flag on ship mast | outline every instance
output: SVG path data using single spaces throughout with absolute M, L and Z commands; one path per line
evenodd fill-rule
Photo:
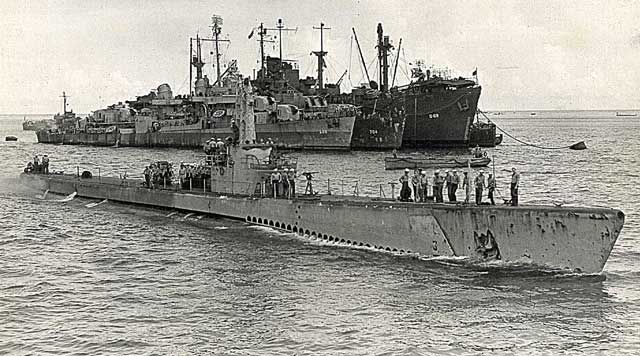
M 255 28 L 253 29 L 252 30 L 248 36 L 248 39 L 251 39 L 252 38 L 254 34 Z

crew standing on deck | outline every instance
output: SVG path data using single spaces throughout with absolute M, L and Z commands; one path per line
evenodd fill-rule
M 274 199 L 275 198 L 279 195 L 278 194 L 278 170 L 279 169 L 275 168 L 274 169 L 271 175 L 271 185 Z
M 35 173 L 40 173 L 41 171 L 40 161 L 38 155 L 35 155 L 34 157 L 33 164 Z
M 399 181 L 400 181 L 401 185 L 400 196 L 400 201 L 409 201 L 411 196 L 411 191 L 409 187 L 409 170 L 408 168 L 404 170 L 404 175 L 400 177 Z
M 445 181 L 444 177 L 440 176 L 440 172 L 437 169 L 434 173 L 434 195 L 436 202 L 441 203 L 443 202 L 443 189 L 445 182 Z
M 519 195 L 518 191 L 520 179 L 520 175 L 517 171 L 515 167 L 513 168 L 512 168 L 511 191 L 511 205 L 514 206 L 518 206 L 518 195 Z
M 456 195 L 458 187 L 460 182 L 460 178 L 456 169 L 455 171 L 454 169 L 453 174 L 451 180 L 451 201 L 455 202 L 457 201 L 457 197 Z
M 420 177 L 420 169 L 416 168 L 412 177 L 411 176 L 411 181 L 413 189 L 414 201 L 417 202 L 419 194 L 418 193 Z
M 149 166 L 146 166 L 143 173 L 144 175 L 145 183 L 147 187 L 147 188 L 151 188 L 151 170 Z
M 479 175 L 475 178 L 476 198 L 476 203 L 477 205 L 481 205 L 482 201 L 483 190 L 485 186 L 485 181 L 484 172 L 480 171 Z
M 444 180 L 445 178 L 445 183 L 447 194 L 448 201 L 453 201 L 452 198 L 452 187 L 451 185 L 452 181 L 452 177 L 451 173 L 447 170 L 446 169 Z
M 470 190 L 471 190 L 468 172 L 466 171 L 464 172 L 463 183 L 463 187 L 465 190 L 465 198 L 464 202 L 465 204 L 469 204 L 470 198 Z
M 490 173 L 489 173 L 487 185 L 488 189 L 488 199 L 490 200 L 491 204 L 491 205 L 495 205 L 494 196 L 494 192 L 496 188 L 496 184 L 495 177 Z
M 234 119 L 231 121 L 231 126 L 233 137 L 233 145 L 237 145 L 239 143 L 240 135 L 240 130 Z
M 180 164 L 179 173 L 179 185 L 180 189 L 184 189 L 185 188 L 186 170 L 184 163 L 185 162 L 181 162 Z
M 418 193 L 419 198 L 419 202 L 426 202 L 428 191 L 427 193 L 428 185 L 428 179 L 426 175 L 426 171 L 422 170 L 421 173 L 420 177 L 418 190 L 419 194 Z
M 296 176 L 295 175 L 295 171 L 293 168 L 289 168 L 287 175 L 288 175 L 289 185 L 289 194 L 290 198 L 295 198 L 296 193 L 295 188 L 295 180 Z
M 288 199 L 289 197 L 290 189 L 288 173 L 288 169 L 287 168 L 283 168 L 283 172 L 281 175 L 281 179 L 283 191 L 282 192 L 282 196 Z
M 49 174 L 49 159 L 47 154 L 45 154 L 42 159 L 42 165 L 43 173 L 45 174 Z

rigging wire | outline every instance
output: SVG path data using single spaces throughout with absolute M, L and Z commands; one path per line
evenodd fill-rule
M 485 113 L 479 109 L 476 110 L 485 117 L 487 121 L 494 124 L 496 128 L 502 132 L 507 136 L 520 143 L 524 145 L 533 147 L 541 149 L 547 149 L 551 150 L 562 149 L 582 150 L 586 149 L 585 141 L 580 141 L 571 145 L 559 147 L 547 147 L 534 144 L 523 141 L 510 134 L 492 121 L 491 121 Z
M 351 37 L 349 53 L 348 72 L 348 79 L 350 83 L 351 81 L 351 73 L 352 57 L 353 45 L 353 41 L 354 39 L 352 34 Z

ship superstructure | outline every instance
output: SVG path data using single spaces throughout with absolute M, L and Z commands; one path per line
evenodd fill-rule
M 169 84 L 161 84 L 156 91 L 129 101 L 124 105 L 120 103 L 97 111 L 87 118 L 77 120 L 77 127 L 72 130 L 63 129 L 38 132 L 39 142 L 77 144 L 165 147 L 199 147 L 212 138 L 224 139 L 233 133 L 234 104 L 237 96 L 237 85 L 244 79 L 238 70 L 236 61 L 231 61 L 225 71 L 221 73 L 219 42 L 228 41 L 220 38 L 222 19 L 214 15 L 212 28 L 213 38 L 190 38 L 190 94 L 174 96 Z M 297 97 L 293 100 L 283 101 L 279 97 L 261 96 L 256 98 L 257 121 L 256 126 L 257 140 L 273 142 L 277 147 L 292 149 L 321 149 L 346 150 L 350 148 L 353 127 L 357 113 L 355 106 L 347 104 L 328 104 L 323 98 L 316 96 Z M 216 77 L 213 83 L 204 72 L 205 64 L 202 57 L 203 42 L 210 42 L 214 44 Z

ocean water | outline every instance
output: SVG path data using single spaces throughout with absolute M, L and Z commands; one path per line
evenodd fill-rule
M 202 158 L 200 152 L 190 150 L 93 147 L 37 144 L 34 132 L 21 131 L 22 116 L 0 116 L 0 139 L 7 135 L 19 136 L 19 142 L 0 142 L 0 354 L 129 355 L 163 354 L 182 355 L 427 355 L 525 354 L 530 355 L 583 354 L 631 355 L 640 353 L 640 189 L 640 137 L 640 117 L 617 117 L 614 112 L 552 112 L 488 114 L 491 119 L 516 138 L 542 146 L 559 147 L 585 140 L 588 151 L 546 150 L 522 145 L 505 136 L 504 144 L 488 151 L 494 158 L 500 193 L 507 193 L 510 167 L 522 170 L 521 202 L 616 207 L 626 212 L 626 225 L 601 275 L 560 274 L 497 263 L 471 265 L 457 259 L 427 259 L 399 256 L 302 240 L 292 235 L 231 220 L 204 216 L 186 217 L 181 213 L 109 202 L 87 209 L 92 200 L 80 198 L 65 203 L 35 198 L 40 193 L 19 185 L 18 174 L 34 154 L 50 154 L 52 169 L 70 172 L 87 169 L 105 176 L 140 176 L 143 165 L 153 160 L 196 162 Z M 401 172 L 384 172 L 384 152 L 295 152 L 287 154 L 298 158 L 300 170 L 316 171 L 315 190 L 352 194 L 357 186 L 359 194 L 391 196 L 389 182 L 396 181 Z M 419 155 L 425 152 L 401 152 Z

